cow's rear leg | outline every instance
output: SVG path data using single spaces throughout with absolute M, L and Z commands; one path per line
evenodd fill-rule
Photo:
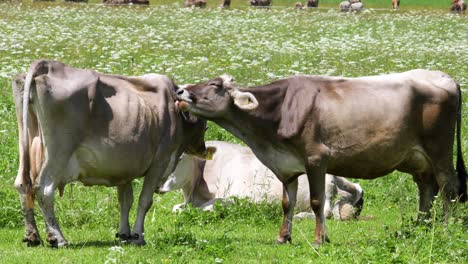
M 283 193 L 282 206 L 284 215 L 283 217 L 283 221 L 277 240 L 278 243 L 282 243 L 291 242 L 292 225 L 292 221 L 297 194 L 298 182 L 297 177 L 295 180 L 289 183 L 283 185 Z
M 39 174 L 38 183 L 35 187 L 35 192 L 38 202 L 43 214 L 46 226 L 46 231 L 48 235 L 47 240 L 52 247 L 62 247 L 68 245 L 68 241 L 64 237 L 61 231 L 57 220 L 55 216 L 54 207 L 54 193 L 56 186 L 56 182 L 52 179 L 54 179 L 54 175 L 58 175 L 51 166 L 51 162 L 46 161 L 40 175 Z
M 433 202 L 438 191 L 438 186 L 434 176 L 432 172 L 425 172 L 423 173 L 414 173 L 413 178 L 417 185 L 419 194 L 419 203 L 418 218 L 418 222 L 422 222 L 430 218 L 430 210 L 433 206 Z
M 448 165 L 441 164 L 441 165 L 437 164 L 434 166 L 435 176 L 442 198 L 443 208 L 444 214 L 444 218 L 447 219 L 450 215 L 453 206 L 458 198 L 458 193 L 460 181 L 458 179 L 455 171 L 452 164 Z
M 24 186 L 22 182 L 22 176 L 20 173 L 15 182 L 15 186 L 19 193 L 21 205 L 23 213 L 25 226 L 25 237 L 23 238 L 23 242 L 26 242 L 27 246 L 37 246 L 43 243 L 39 235 L 39 232 L 36 223 L 34 215 L 34 209 L 27 205 L 27 197 Z
M 117 236 L 121 242 L 125 242 L 131 240 L 129 221 L 129 212 L 131 208 L 133 201 L 133 195 L 132 182 L 126 184 L 118 186 L 117 187 L 119 206 L 120 204 L 120 216 L 119 233 L 117 233 Z

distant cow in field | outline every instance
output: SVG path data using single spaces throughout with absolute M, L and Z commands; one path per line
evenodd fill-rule
M 185 0 L 184 5 L 184 7 L 197 7 L 202 8 L 206 7 L 207 2 L 205 1 L 207 0 Z
M 297 9 L 303 9 L 304 7 L 304 6 L 301 2 L 297 2 L 294 4 L 294 8 Z
M 349 12 L 350 6 L 350 2 L 348 1 L 344 1 L 340 3 L 339 6 L 339 11 L 342 12 Z
M 467 7 L 467 5 L 464 0 L 453 0 L 451 10 L 452 13 L 456 13 L 458 14 L 465 15 Z
M 258 159 L 272 171 L 283 184 L 283 221 L 277 240 L 280 244 L 291 240 L 292 222 L 298 187 L 298 175 L 307 174 L 311 207 L 315 214 L 315 244 L 319 245 L 328 240 L 323 209 L 325 205 L 325 173 L 352 178 L 372 179 L 384 176 L 396 170 L 411 174 L 419 189 L 419 220 L 427 219 L 436 194 L 440 191 L 443 202 L 444 211 L 448 212 L 454 201 L 466 202 L 467 198 L 467 173 L 463 159 L 461 134 L 462 118 L 462 94 L 459 86 L 452 77 L 442 72 L 418 69 L 394 74 L 353 78 L 305 75 L 293 76 L 255 87 L 243 87 L 234 83 L 232 77 L 225 75 L 194 85 L 187 85 L 177 91 L 178 108 L 214 122 L 244 141 L 252 150 Z M 456 171 L 453 163 L 455 138 L 456 142 Z
M 112 5 L 126 5 L 130 4 L 141 5 L 149 5 L 149 0 L 105 0 L 101 1 L 105 4 Z
M 230 7 L 231 1 L 232 0 L 223 0 L 220 6 L 221 7 L 226 8 Z
M 219 200 L 224 201 L 230 197 L 249 198 L 252 202 L 271 201 L 282 198 L 283 192 L 283 186 L 273 173 L 260 162 L 249 148 L 231 143 L 219 141 L 207 141 L 206 146 L 216 149 L 213 159 L 205 161 L 190 155 L 183 155 L 175 170 L 159 190 L 162 193 L 182 189 L 185 202 L 174 206 L 173 211 L 177 211 L 187 204 L 207 210 L 212 210 L 215 202 Z M 359 184 L 353 183 L 344 178 L 327 174 L 325 190 L 325 206 L 324 211 L 327 218 L 332 216 L 336 219 L 348 220 L 359 215 L 362 209 L 363 201 L 363 191 Z M 299 177 L 299 184 L 297 198 L 297 206 L 304 216 L 310 211 L 309 193 L 306 174 Z M 341 210 L 345 205 L 349 205 L 353 213 L 350 214 Z
M 272 1 L 273 0 L 249 0 L 249 5 L 252 6 L 263 7 L 267 7 L 271 5 Z
M 320 0 L 307 0 L 306 5 L 308 8 L 317 7 L 318 7 L 319 1 Z
M 54 192 L 57 188 L 62 196 L 66 184 L 77 181 L 89 186 L 94 185 L 116 186 L 120 208 L 119 239 L 139 245 L 145 244 L 144 235 L 144 222 L 146 214 L 153 202 L 153 194 L 175 168 L 181 154 L 185 151 L 203 157 L 208 153 L 203 140 L 206 122 L 189 115 L 180 114 L 175 105 L 175 91 L 177 87 L 172 80 L 163 75 L 149 74 L 137 77 L 103 74 L 90 70 L 77 69 L 55 61 L 40 60 L 33 63 L 26 75 L 19 75 L 13 82 L 13 93 L 15 102 L 19 133 L 20 163 L 15 185 L 19 193 L 25 222 L 25 241 L 29 247 L 42 244 L 37 228 L 34 213 L 34 199 L 36 199 L 43 214 L 46 226 L 47 240 L 52 247 L 61 247 L 68 244 L 61 231 L 54 210 Z M 128 218 L 133 201 L 132 181 L 139 177 L 144 177 L 135 224 L 131 233 Z
M 351 4 L 350 5 L 349 11 L 352 12 L 358 12 L 362 11 L 364 7 L 363 3 L 357 0 L 354 0 L 354 2 L 350 1 Z
M 392 0 L 392 5 L 393 9 L 398 9 L 400 5 L 400 0 Z

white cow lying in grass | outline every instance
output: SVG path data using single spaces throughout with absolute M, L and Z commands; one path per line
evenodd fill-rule
M 212 160 L 205 161 L 189 155 L 183 154 L 174 172 L 170 175 L 165 183 L 159 189 L 160 193 L 164 193 L 182 188 L 185 202 L 174 206 L 173 211 L 178 211 L 189 203 L 204 210 L 213 210 L 214 203 L 218 200 L 225 201 L 225 198 L 234 196 L 242 198 L 248 198 L 254 202 L 267 201 L 275 201 L 283 196 L 283 186 L 273 173 L 260 162 L 249 148 L 221 141 L 208 141 L 206 145 L 217 149 Z M 353 183 L 344 178 L 326 174 L 326 188 L 325 215 L 328 219 L 333 215 L 335 219 L 350 219 L 359 215 L 363 204 L 363 191 L 359 184 Z M 306 175 L 300 175 L 299 180 L 296 205 L 302 213 L 298 214 L 295 218 L 313 217 L 314 213 L 310 213 L 309 193 Z M 337 199 L 333 202 L 335 195 Z

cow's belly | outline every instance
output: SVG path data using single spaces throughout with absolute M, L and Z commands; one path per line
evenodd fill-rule
M 392 149 L 374 148 L 371 150 L 344 156 L 333 157 L 328 164 L 328 173 L 345 177 L 352 178 L 372 179 L 383 176 L 390 173 L 395 170 L 399 170 L 411 173 L 424 170 L 428 165 L 422 147 L 415 145 L 400 149 Z
M 68 168 L 70 173 L 75 179 L 80 181 L 86 185 L 98 185 L 115 186 L 127 183 L 138 177 L 143 176 L 151 162 L 152 158 L 148 149 L 141 149 L 137 152 L 135 146 L 106 146 L 100 145 L 99 147 L 86 145 L 82 145 L 75 151 L 70 160 Z

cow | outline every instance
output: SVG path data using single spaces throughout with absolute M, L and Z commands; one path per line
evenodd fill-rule
M 86 185 L 117 186 L 117 190 L 121 213 L 118 239 L 139 245 L 144 245 L 145 241 L 143 236 L 145 215 L 152 204 L 152 195 L 175 168 L 180 155 L 185 151 L 203 157 L 211 153 L 205 148 L 203 136 L 207 122 L 190 115 L 183 115 L 175 108 L 175 92 L 177 87 L 173 81 L 164 75 L 148 74 L 138 77 L 102 74 L 91 70 L 77 69 L 56 61 L 39 60 L 32 63 L 27 75 L 19 75 L 13 82 L 13 93 L 18 121 L 20 160 L 15 186 L 19 193 L 25 222 L 25 241 L 29 247 L 42 244 L 34 217 L 34 200 L 37 199 L 46 224 L 47 240 L 52 247 L 61 247 L 68 244 L 61 231 L 54 213 L 54 190 L 58 189 L 61 196 L 67 183 L 79 181 Z M 140 196 L 136 221 L 131 234 L 128 220 L 129 211 L 133 201 L 132 180 L 138 177 L 145 177 Z
M 298 185 L 297 176 L 306 173 L 310 190 L 310 205 L 316 217 L 314 245 L 319 245 L 328 240 L 323 211 L 325 198 L 324 193 L 326 173 L 351 178 L 372 179 L 386 175 L 396 170 L 411 174 L 419 190 L 419 221 L 427 218 L 435 196 L 440 189 L 444 208 L 447 213 L 453 198 L 462 202 L 466 201 L 466 170 L 462 155 L 461 132 L 461 114 L 462 104 L 460 87 L 450 76 L 442 72 L 418 69 L 401 73 L 353 78 L 306 75 L 293 76 L 255 87 L 243 87 L 234 83 L 232 77 L 226 75 L 193 85 L 186 85 L 177 91 L 178 108 L 214 122 L 233 134 L 249 146 L 260 161 L 272 171 L 283 184 L 283 221 L 277 240 L 281 244 L 291 240 L 292 221 Z M 457 153 L 456 172 L 454 168 L 452 152 L 456 134 Z
M 457 13 L 463 15 L 465 15 L 467 7 L 467 6 L 464 0 L 454 0 L 452 1 L 451 12 L 453 13 Z
M 220 6 L 218 7 L 223 8 L 229 8 L 231 3 L 231 0 L 222 0 L 222 2 Z
M 340 3 L 339 6 L 339 11 L 342 12 L 348 12 L 350 9 L 350 2 L 348 1 L 344 1 Z
M 364 6 L 362 2 L 355 0 L 355 2 L 351 1 L 349 2 L 351 3 L 349 9 L 350 12 L 359 12 L 363 10 Z
M 179 189 L 183 189 L 184 203 L 173 206 L 174 212 L 184 208 L 186 204 L 206 210 L 212 210 L 216 201 L 223 202 L 234 196 L 248 199 L 254 202 L 270 201 L 281 198 L 283 194 L 283 188 L 281 183 L 272 172 L 259 161 L 248 147 L 221 141 L 207 141 L 206 145 L 217 150 L 212 160 L 207 161 L 184 153 L 175 170 L 160 188 L 158 193 L 165 193 Z M 346 220 L 358 217 L 362 209 L 364 200 L 362 188 L 359 184 L 350 182 L 344 178 L 327 174 L 326 178 L 325 195 L 326 199 L 324 211 L 325 217 Z M 301 213 L 296 216 L 310 216 L 309 193 L 306 175 L 300 175 L 296 205 Z M 340 211 L 345 204 L 351 204 L 352 214 L 346 215 Z M 332 202 L 336 195 L 336 202 Z
M 202 8 L 206 7 L 207 2 L 205 1 L 207 0 L 185 0 L 184 5 L 184 7 L 197 7 Z
M 394 9 L 398 9 L 400 5 L 400 0 L 392 0 L 392 8 Z
M 319 1 L 317 0 L 307 0 L 306 5 L 308 8 L 309 8 L 316 7 L 314 8 L 318 7 Z
M 109 5 L 134 5 L 132 4 L 139 5 L 149 5 L 149 0 L 103 0 L 102 3 Z
M 273 0 L 249 0 L 249 5 L 252 6 L 269 7 L 271 5 L 272 1 Z
M 304 7 L 304 5 L 300 2 L 295 2 L 294 4 L 294 8 L 297 9 L 303 9 Z

